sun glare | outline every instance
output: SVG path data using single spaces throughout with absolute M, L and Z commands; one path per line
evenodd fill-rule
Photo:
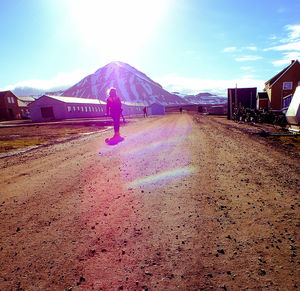
M 168 1 L 152 0 L 88 0 L 71 0 L 69 6 L 71 16 L 72 26 L 76 31 L 75 35 L 84 47 L 98 51 L 99 57 L 114 60 L 123 60 L 136 54 L 140 47 L 146 43 L 158 27 L 159 22 L 163 19 L 164 14 L 166 10 Z

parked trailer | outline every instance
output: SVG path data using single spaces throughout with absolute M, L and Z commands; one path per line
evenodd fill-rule
M 300 125 L 300 87 L 299 85 L 296 89 L 294 94 L 291 100 L 291 102 L 286 113 L 286 118 L 288 123 L 292 125 Z

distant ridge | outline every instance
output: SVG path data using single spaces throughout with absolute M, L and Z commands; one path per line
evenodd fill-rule
M 227 97 L 222 97 L 208 93 L 199 93 L 195 95 L 186 95 L 182 97 L 187 101 L 187 102 L 195 104 L 204 104 L 202 105 L 208 104 L 215 105 L 213 104 L 219 105 L 228 103 L 227 102 Z

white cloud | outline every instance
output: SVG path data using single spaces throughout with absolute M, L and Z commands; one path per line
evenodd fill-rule
M 249 46 L 244 48 L 252 51 L 257 51 L 257 47 L 255 46 Z
M 253 51 L 257 51 L 258 50 L 256 46 L 249 46 L 238 48 L 234 46 L 230 46 L 232 47 L 227 47 L 223 49 L 223 52 L 227 53 L 232 52 L 239 52 L 247 50 Z
M 280 39 L 279 40 L 280 45 L 273 46 L 268 48 L 264 49 L 264 51 L 275 51 L 282 52 L 282 56 L 281 59 L 276 60 L 271 63 L 275 66 L 281 66 L 289 64 L 291 60 L 299 59 L 300 57 L 300 25 L 287 25 L 283 28 L 289 33 L 287 33 L 287 37 Z
M 276 40 L 279 38 L 275 35 L 272 35 L 267 39 L 272 40 Z
M 243 70 L 251 70 L 254 68 L 250 66 L 241 66 L 240 69 Z
M 291 60 L 293 60 L 300 59 L 300 51 L 298 52 L 289 52 L 283 53 L 283 57 L 282 59 L 273 61 L 272 64 L 275 66 L 281 66 L 290 64 Z
M 296 50 L 299 50 L 300 52 L 300 40 L 298 41 L 294 41 L 287 43 L 283 45 L 276 46 L 269 48 L 264 49 L 264 51 L 268 51 L 272 50 L 279 51 Z
M 285 28 L 290 31 L 288 35 L 291 40 L 293 40 L 299 38 L 300 38 L 300 25 L 286 25 Z
M 237 48 L 235 46 L 231 46 L 231 47 L 224 48 L 223 51 L 223 52 L 227 52 L 225 53 L 229 52 L 233 52 L 237 51 Z
M 247 55 L 249 56 L 239 57 L 235 59 L 235 60 L 239 62 L 248 61 L 253 61 L 258 60 L 263 58 L 261 56 L 251 55 Z
M 260 92 L 264 87 L 265 80 L 256 80 L 253 75 L 246 75 L 239 79 L 225 80 L 204 79 L 198 78 L 189 78 L 180 76 L 176 74 L 170 74 L 158 80 L 163 87 L 170 92 L 179 92 L 185 94 L 196 94 L 200 92 L 208 92 L 222 96 L 227 96 L 227 88 L 233 88 L 237 85 L 239 87 L 257 87 Z
M 36 79 L 24 80 L 12 85 L 9 85 L 2 89 L 0 90 L 12 90 L 17 87 L 29 87 L 41 89 L 45 89 L 45 90 L 57 87 L 66 87 L 71 86 L 78 82 L 83 78 L 92 73 L 91 71 L 77 70 L 76 71 L 70 72 L 59 72 L 54 78 L 46 80 Z

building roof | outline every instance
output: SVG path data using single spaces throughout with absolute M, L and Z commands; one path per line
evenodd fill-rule
M 57 96 L 53 95 L 44 95 L 40 97 L 40 98 L 45 96 L 65 103 L 69 103 L 86 104 L 106 104 L 104 101 L 97 99 L 84 98 L 74 97 Z
M 0 97 L 2 97 L 6 95 L 8 93 L 12 93 L 10 94 L 14 95 L 11 91 L 7 90 L 9 91 L 0 91 Z
M 29 97 L 21 96 L 16 97 L 21 101 L 26 102 L 32 102 L 36 100 L 34 97 Z
M 157 106 L 157 105 L 162 107 L 166 107 L 165 106 L 159 103 L 155 102 L 156 103 L 153 103 L 149 105 L 150 107 L 153 106 Z
M 291 64 L 278 73 L 276 75 L 266 82 L 264 83 L 266 84 L 270 84 L 269 87 L 272 87 L 286 72 L 297 63 L 299 64 L 299 61 L 297 60 L 293 61 L 292 60 Z
M 144 106 L 144 107 L 149 105 L 142 103 L 137 103 L 125 101 L 121 101 L 122 104 L 130 106 Z
M 228 90 L 232 90 L 231 91 L 233 90 L 242 91 L 250 91 L 257 90 L 257 87 L 242 88 L 236 87 L 238 88 L 228 88 Z
M 19 107 L 28 107 L 27 103 L 26 103 L 21 100 L 17 99 L 17 103 Z

